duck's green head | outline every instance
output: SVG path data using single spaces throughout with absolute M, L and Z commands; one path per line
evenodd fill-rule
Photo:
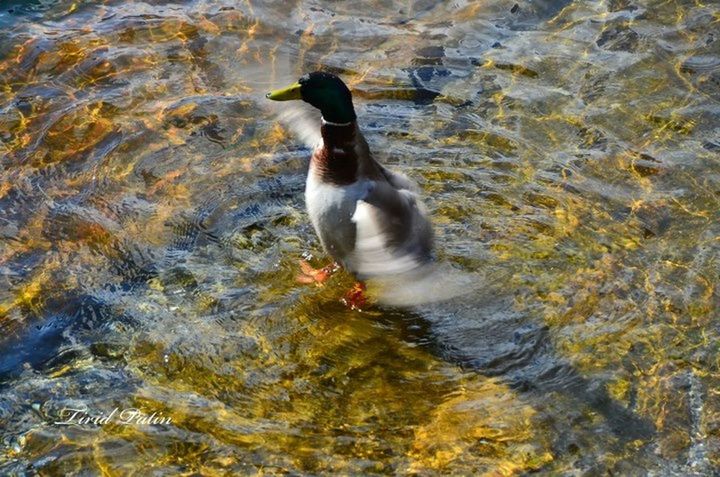
M 356 117 L 353 106 L 351 92 L 340 78 L 335 75 L 324 72 L 313 72 L 303 76 L 295 83 L 285 88 L 267 93 L 266 97 L 272 100 L 281 101 L 302 99 L 320 110 L 324 120 L 335 123 L 345 123 L 354 121 Z

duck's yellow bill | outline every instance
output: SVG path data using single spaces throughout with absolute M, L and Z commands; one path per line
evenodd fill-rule
M 301 86 L 299 83 L 295 83 L 285 88 L 272 91 L 266 94 L 266 97 L 269 99 L 278 101 L 297 100 L 302 99 L 301 92 Z

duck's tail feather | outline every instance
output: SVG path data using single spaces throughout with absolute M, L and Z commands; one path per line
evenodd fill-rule
M 402 273 L 374 277 L 367 280 L 367 287 L 368 293 L 373 300 L 383 305 L 403 307 L 422 305 L 446 301 L 472 293 L 484 282 L 484 277 L 455 269 L 449 263 L 431 262 Z

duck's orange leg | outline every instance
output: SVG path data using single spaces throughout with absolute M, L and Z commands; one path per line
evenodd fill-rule
M 310 263 L 305 260 L 301 260 L 299 262 L 301 273 L 296 276 L 296 282 L 307 284 L 315 283 L 320 286 L 329 279 L 332 274 L 339 269 L 339 265 L 335 262 L 325 267 L 317 269 L 311 266 Z
M 361 310 L 367 303 L 367 299 L 363 292 L 366 290 L 364 283 L 358 281 L 343 297 L 342 302 L 348 307 L 353 310 Z

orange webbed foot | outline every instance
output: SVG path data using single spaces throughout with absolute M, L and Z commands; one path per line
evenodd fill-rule
M 296 281 L 299 283 L 310 284 L 314 283 L 321 287 L 326 282 L 334 272 L 339 269 L 339 265 L 337 263 L 333 263 L 325 267 L 317 269 L 311 266 L 309 262 L 305 260 L 300 260 L 299 262 L 301 273 L 296 276 Z
M 347 292 L 342 299 L 343 304 L 352 310 L 357 310 L 361 311 L 363 307 L 367 304 L 367 297 L 363 294 L 366 289 L 364 283 L 360 282 L 356 282 L 352 288 Z

